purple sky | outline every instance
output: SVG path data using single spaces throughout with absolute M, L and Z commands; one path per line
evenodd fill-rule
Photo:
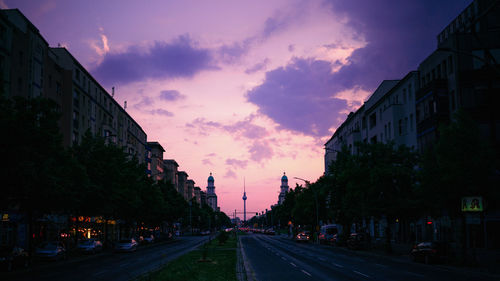
M 295 176 L 315 181 L 323 172 L 322 146 L 350 111 L 354 111 L 383 79 L 400 79 L 436 48 L 436 35 L 471 1 L 459 0 L 432 1 L 428 0 L 348 0 L 325 0 L 229 1 L 132 1 L 0 0 L 1 8 L 18 8 L 34 23 L 51 46 L 63 45 L 108 89 L 115 85 L 117 99 L 122 105 L 125 100 L 131 105 L 126 109 L 143 128 L 151 141 L 158 141 L 166 148 L 165 158 L 175 159 L 197 184 L 204 190 L 209 173 L 213 171 L 220 208 L 227 213 L 242 209 L 243 176 L 247 187 L 247 207 L 253 211 L 260 211 L 277 202 L 281 175 L 286 170 L 291 187 L 302 182 L 293 180 Z

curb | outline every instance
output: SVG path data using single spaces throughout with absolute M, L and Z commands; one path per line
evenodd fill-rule
M 242 246 L 240 236 L 238 236 L 238 253 L 242 255 L 241 256 L 243 263 L 243 267 L 244 271 L 246 274 L 242 276 L 246 277 L 245 280 L 250 281 L 255 281 L 257 280 L 255 276 L 255 274 L 253 270 Z

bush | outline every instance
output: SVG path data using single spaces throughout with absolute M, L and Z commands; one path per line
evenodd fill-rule
M 221 231 L 220 231 L 218 236 L 219 244 L 221 245 L 225 243 L 228 239 L 229 237 L 228 233 L 223 230 Z

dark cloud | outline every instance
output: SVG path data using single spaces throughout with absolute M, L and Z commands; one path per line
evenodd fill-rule
M 241 168 L 243 169 L 247 167 L 248 161 L 246 160 L 240 160 L 229 158 L 225 160 L 226 165 L 232 166 L 236 168 Z
M 198 48 L 195 43 L 186 34 L 169 43 L 163 42 L 156 42 L 146 50 L 140 46 L 131 46 L 125 52 L 119 53 L 107 53 L 104 57 L 102 62 L 93 70 L 93 74 L 105 85 L 124 84 L 139 81 L 150 78 L 152 79 L 167 78 L 190 78 L 201 71 L 213 69 L 217 68 L 214 64 L 212 53 L 209 49 Z
M 342 90 L 349 89 L 356 86 L 371 91 L 384 79 L 400 79 L 408 72 L 417 68 L 418 64 L 436 48 L 436 36 L 446 25 L 466 7 L 470 0 L 445 0 L 441 1 L 427 0 L 394 1 L 390 0 L 370 1 L 356 0 L 352 1 L 334 0 L 326 0 L 330 7 L 336 15 L 346 15 L 347 24 L 366 40 L 367 44 L 364 48 L 354 51 L 349 59 L 349 64 L 342 67 L 333 77 L 334 82 Z
M 240 42 L 235 42 L 231 44 L 226 44 L 220 47 L 216 50 L 217 60 L 224 63 L 231 64 L 237 62 L 239 58 L 248 53 L 252 45 L 256 39 L 256 37 L 249 37 Z
M 180 94 L 180 92 L 176 90 L 165 90 L 160 92 L 160 99 L 167 101 L 175 101 L 183 99 L 187 98 L 186 97 L 185 95 Z
M 227 132 L 231 134 L 237 138 L 243 137 L 249 139 L 259 139 L 268 136 L 269 132 L 263 127 L 258 125 L 252 124 L 255 116 L 251 115 L 243 120 L 239 121 L 229 124 L 224 124 L 217 122 L 212 121 L 208 121 L 204 118 L 198 118 L 194 119 L 191 123 L 187 123 L 185 127 L 191 128 L 197 128 L 200 135 L 208 135 L 216 129 L 221 130 Z
M 390 0 L 372 1 L 363 1 L 325 0 L 326 8 L 332 9 L 336 17 L 344 15 L 348 25 L 356 32 L 355 37 L 363 38 L 367 43 L 365 47 L 355 50 L 348 59 L 348 64 L 344 65 L 335 73 L 331 71 L 339 62 L 332 63 L 313 59 L 295 58 L 286 66 L 267 72 L 264 82 L 247 93 L 247 99 L 259 107 L 259 111 L 274 120 L 283 128 L 315 136 L 324 136 L 329 134 L 328 129 L 339 124 L 344 118 L 339 113 L 347 109 L 347 101 L 333 98 L 339 92 L 351 89 L 360 89 L 372 91 L 384 80 L 401 78 L 410 71 L 416 69 L 419 63 L 436 48 L 436 35 L 471 1 L 461 0 L 432 1 L 428 0 L 394 1 Z M 286 27 L 278 22 L 269 19 L 264 34 L 273 34 L 275 30 Z M 327 47 L 340 47 L 339 43 L 324 46 Z
M 302 59 L 296 58 L 288 65 L 266 73 L 265 81 L 261 84 L 247 93 L 247 99 L 251 102 L 259 106 L 259 111 L 268 116 L 279 124 L 283 128 L 305 133 L 310 135 L 321 136 L 325 135 L 327 131 L 336 121 L 340 117 L 339 112 L 347 107 L 347 101 L 331 97 L 335 88 L 335 84 L 331 82 L 332 76 L 331 72 L 332 64 L 328 62 L 309 59 Z

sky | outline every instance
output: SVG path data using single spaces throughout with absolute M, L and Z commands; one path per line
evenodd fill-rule
M 220 209 L 232 217 L 233 211 L 243 212 L 242 200 L 244 181 L 247 194 L 247 218 L 277 203 L 283 171 L 288 176 L 290 188 L 303 183 L 298 177 L 314 182 L 324 173 L 324 144 L 351 111 L 355 111 L 369 96 L 383 80 L 400 79 L 413 69 L 437 47 L 436 35 L 472 1 L 468 0 L 272 0 L 237 1 L 233 0 L 196 1 L 192 0 L 175 1 L 155 0 L 141 1 L 119 0 L 0 0 L 0 8 L 17 8 L 37 27 L 50 46 L 65 46 L 109 93 L 115 87 L 115 98 L 122 106 L 127 100 L 127 111 L 145 131 L 149 141 L 158 141 L 165 148 L 164 159 L 176 159 L 179 166 L 204 191 L 209 173 L 213 173 Z

